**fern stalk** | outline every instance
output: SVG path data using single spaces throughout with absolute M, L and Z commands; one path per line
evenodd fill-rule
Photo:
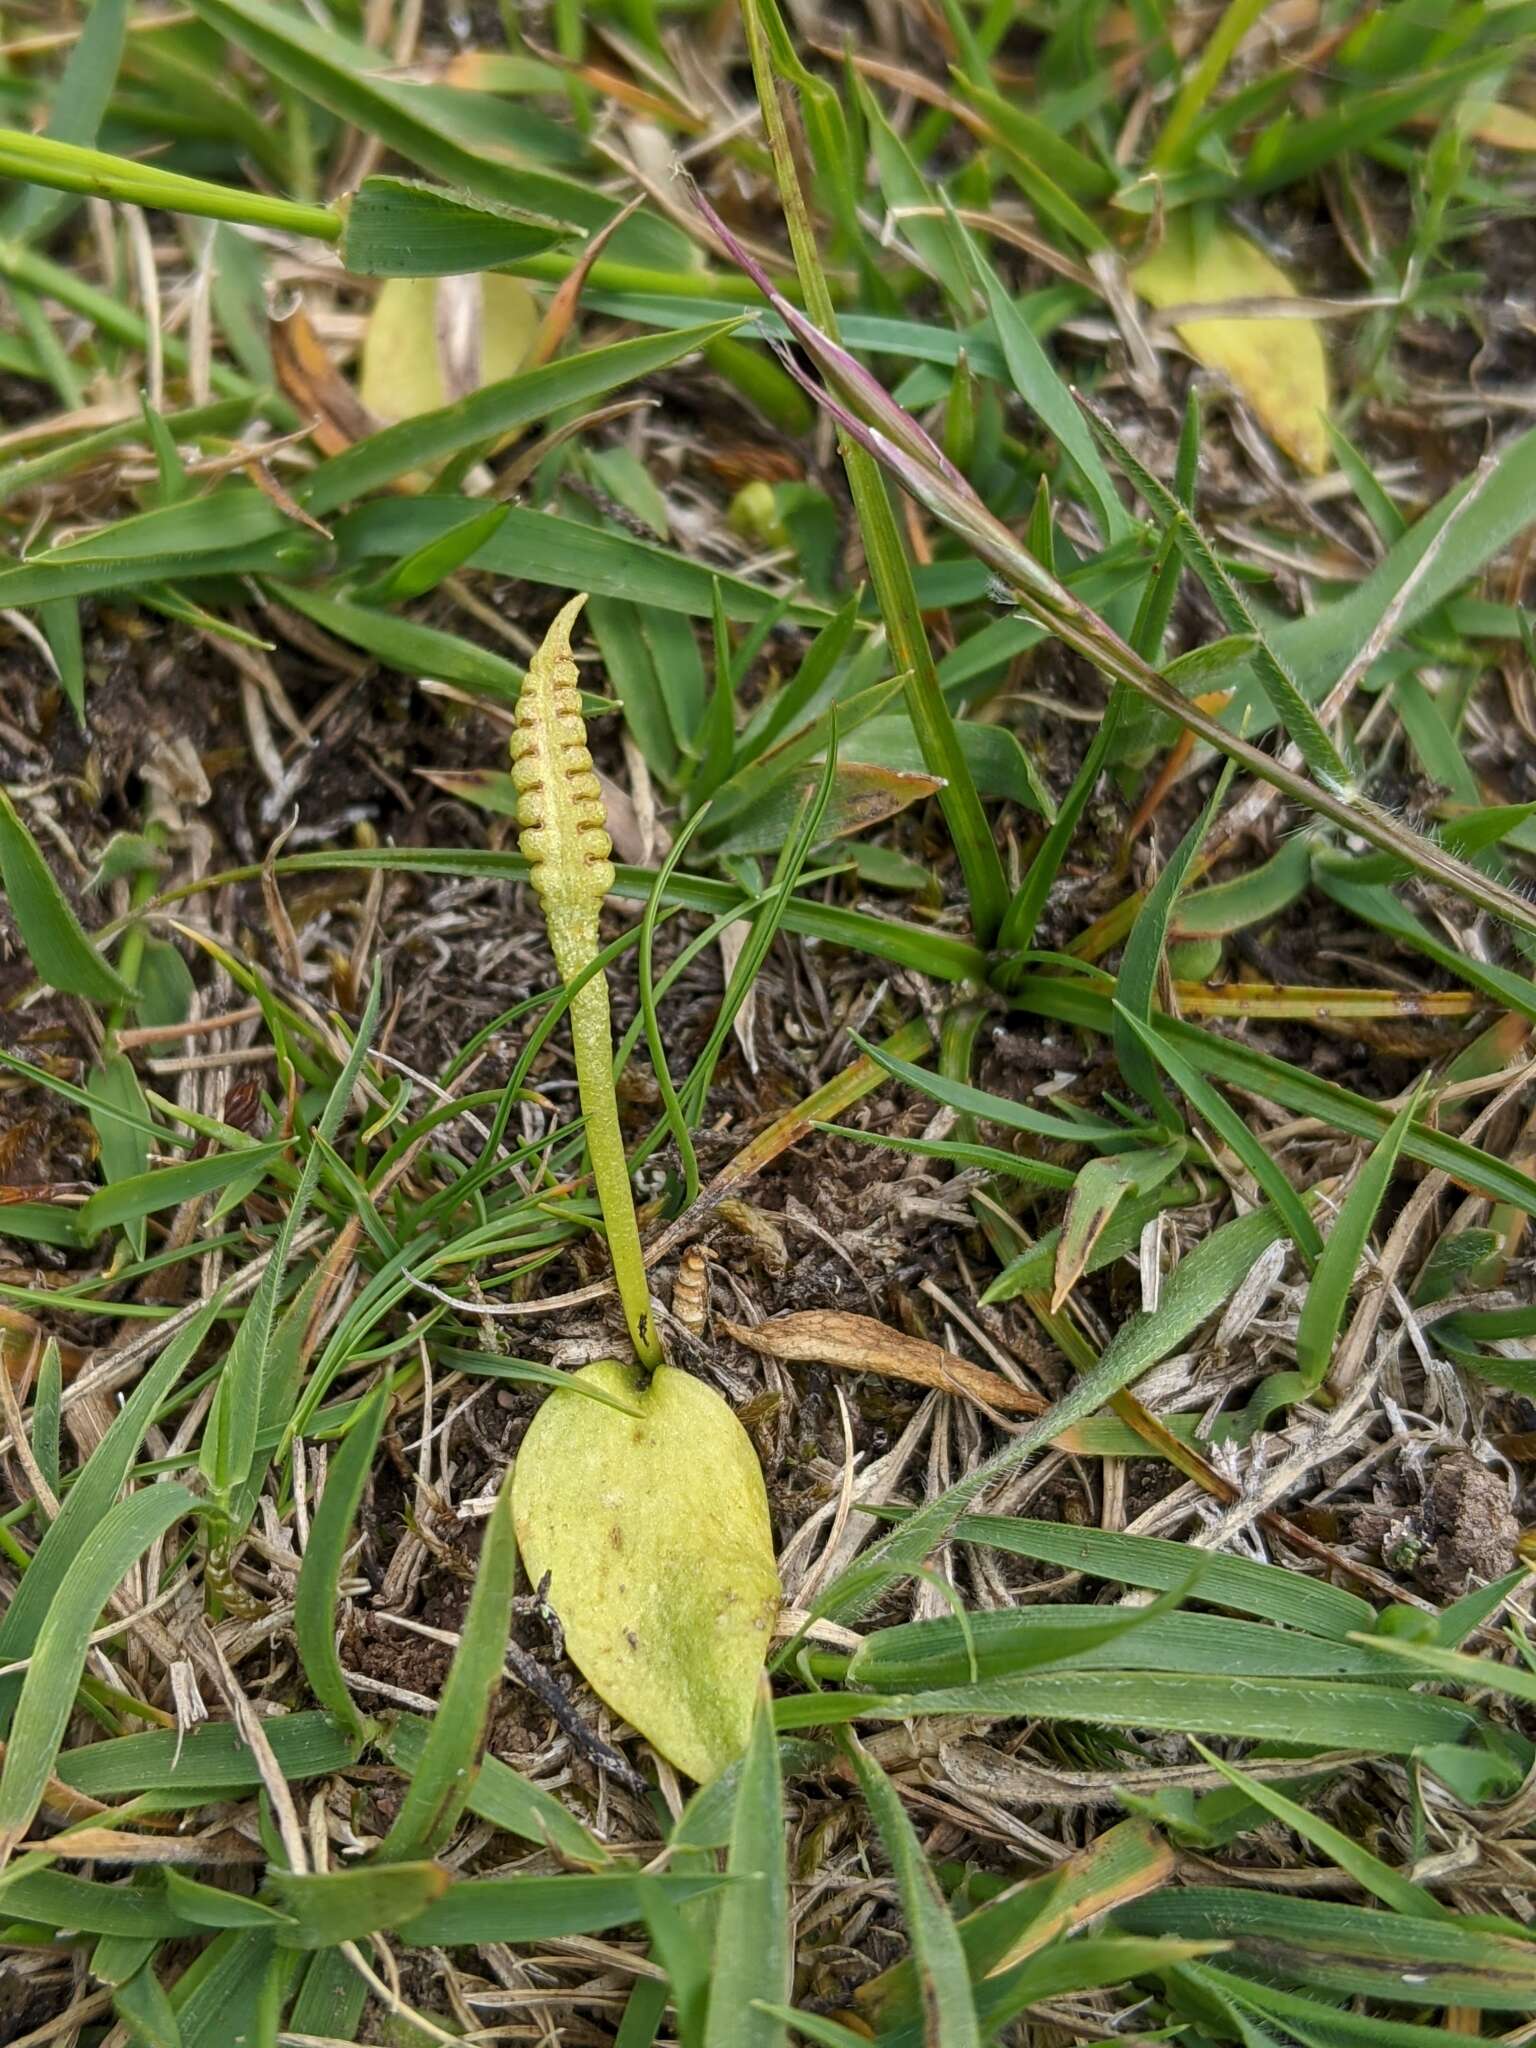
M 636 1356 L 648 1371 L 664 1363 L 651 1306 L 613 1079 L 613 1046 L 607 985 L 602 973 L 591 971 L 599 953 L 599 910 L 615 879 L 604 808 L 581 713 L 578 673 L 571 651 L 570 631 L 587 597 L 582 594 L 562 608 L 530 663 L 519 697 L 510 753 L 521 848 L 543 911 L 557 967 L 570 993 L 570 1015 L 579 1093 L 592 1169 L 620 1298 Z

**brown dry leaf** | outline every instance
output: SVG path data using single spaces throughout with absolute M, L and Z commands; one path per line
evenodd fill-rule
M 386 281 L 375 302 L 363 346 L 358 386 L 365 406 L 380 418 L 393 423 L 434 410 L 465 390 L 511 377 L 525 364 L 540 322 L 533 290 L 519 278 L 489 272 L 476 281 L 480 295 L 474 307 L 466 309 L 462 279 L 397 278 Z M 465 321 L 472 327 L 473 375 L 465 375 Z
M 1328 371 L 1321 329 L 1314 320 L 1302 318 L 1225 316 L 1179 321 L 1176 332 L 1197 360 L 1227 377 L 1277 443 L 1305 470 L 1317 475 L 1327 467 L 1329 451 L 1324 419 L 1329 403 Z M 1171 218 L 1163 244 L 1132 271 L 1132 280 L 1143 297 L 1156 308 L 1257 298 L 1297 297 L 1292 281 L 1258 246 L 1236 230 L 1222 225 L 1200 234 L 1183 215 Z
M 0 1359 L 13 1380 L 20 1380 L 31 1368 L 35 1358 L 40 1358 L 48 1335 L 37 1322 L 23 1311 L 0 1304 Z M 67 1384 L 89 1361 L 91 1354 L 71 1343 L 59 1341 L 59 1349 L 62 1377 Z M 22 1189 L 15 1192 L 14 1199 L 36 1199 L 36 1190 Z
M 269 338 L 278 384 L 304 417 L 313 422 L 312 437 L 324 455 L 335 455 L 377 430 L 379 423 L 336 367 L 315 332 L 302 303 L 283 316 L 269 322 Z
M 751 1328 L 717 1318 L 718 1327 L 752 1351 L 776 1359 L 819 1364 L 845 1370 L 871 1372 L 965 1396 L 986 1407 L 1007 1413 L 1041 1414 L 1048 1404 L 1037 1394 L 1018 1387 L 995 1372 L 969 1363 L 935 1344 L 896 1331 L 874 1319 L 845 1311 L 791 1312 Z

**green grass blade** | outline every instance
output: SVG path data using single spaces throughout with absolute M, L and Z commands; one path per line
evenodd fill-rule
M 1133 1024 L 1150 1027 L 1152 1000 L 1172 918 L 1188 872 L 1223 801 L 1233 773 L 1233 763 L 1226 763 L 1203 811 L 1185 835 L 1143 901 L 1126 942 L 1116 983 L 1115 1051 L 1122 1075 L 1172 1129 L 1178 1126 L 1177 1112 L 1163 1091 L 1157 1063 L 1142 1044 Z
M 593 349 L 500 380 L 454 402 L 380 430 L 319 465 L 296 494 L 307 511 L 317 519 L 417 469 L 442 462 L 569 406 L 581 405 L 657 372 L 732 330 L 735 321 L 705 323 L 657 335 L 645 335 Z M 484 513 L 484 505 L 462 500 L 462 516 Z M 582 587 L 574 574 L 570 587 Z
M 1429 1742 L 1465 1742 L 1480 1726 L 1475 1714 L 1448 1701 L 1371 1682 L 1250 1677 L 1235 1685 L 1229 1675 L 1097 1670 L 1050 1671 L 899 1695 L 825 1692 L 780 1698 L 774 1718 L 779 1730 L 832 1726 L 861 1719 L 881 1722 L 950 1716 L 1026 1719 L 1300 1744 L 1322 1750 L 1349 1748 L 1402 1756 Z
M 630 1874 L 539 1876 L 459 1880 L 444 1896 L 404 1926 L 399 1937 L 406 1945 L 419 1947 L 476 1945 L 487 1942 L 527 1943 L 543 1941 L 633 1924 L 642 1918 L 643 1888 L 652 1887 L 670 1905 L 712 1893 L 726 1881 L 715 1873 L 642 1875 L 638 1870 Z
M 195 0 L 197 17 L 248 53 L 278 79 L 408 160 L 466 193 L 590 229 L 603 227 L 620 208 L 593 184 L 508 159 L 504 148 L 510 110 L 506 103 L 452 88 L 420 86 L 394 78 L 387 54 L 328 29 L 308 15 L 259 0 Z M 682 269 L 688 265 L 688 244 L 670 224 L 642 215 L 621 226 L 608 247 L 609 257 Z
M 66 192 L 98 195 L 122 203 L 263 226 L 334 241 L 340 233 L 340 219 L 328 208 L 304 206 L 239 187 L 227 187 L 101 151 L 0 128 L 0 174 Z
M 444 1895 L 451 1883 L 449 1871 L 433 1861 L 372 1864 L 327 1872 L 303 1873 L 271 1869 L 266 1886 L 294 1924 L 275 1935 L 280 1945 L 302 1949 L 322 1949 L 402 1926 Z
M 1256 1891 L 1194 1886 L 1145 1897 L 1116 1911 L 1110 1924 L 1127 1932 L 1186 1936 L 1230 1941 L 1236 1964 L 1262 1959 L 1262 1975 L 1328 1991 L 1427 2006 L 1462 2005 L 1497 2011 L 1527 2010 L 1536 1996 L 1536 1952 L 1529 1943 L 1486 1932 L 1459 1919 L 1411 1919 L 1376 1910 Z
M 263 1397 L 277 1308 L 291 1247 L 318 1185 L 326 1151 L 335 1136 L 365 1064 L 379 1013 L 382 985 L 375 979 L 347 1060 L 333 1084 L 313 1132 L 297 1188 L 285 1214 L 268 1265 L 238 1329 L 219 1383 L 200 1449 L 199 1462 L 227 1515 L 232 1509 L 234 1492 L 246 1482 L 255 1456 L 263 1409 Z
M 128 13 L 128 0 L 97 0 L 79 33 L 53 99 L 44 133 L 52 141 L 85 146 L 94 144 L 114 86 L 123 53 Z M 69 214 L 74 202 L 29 184 L 11 196 L 0 213 L 0 235 L 18 240 L 42 238 Z
M 145 1792 L 178 1795 L 189 1808 L 206 1802 L 209 1797 L 256 1791 L 262 1782 L 249 1750 L 230 1723 L 210 1723 L 187 1731 L 169 1730 L 102 1740 L 65 1752 L 58 1760 L 57 1773 L 66 1783 L 94 1798 L 113 1799 Z M 344 1770 L 357 1757 L 358 1745 L 344 1735 L 327 1713 L 307 1711 L 275 1718 L 265 1731 L 285 1777 L 294 1781 Z
M 1359 1885 L 1395 1911 L 1413 1918 L 1445 1919 L 1451 1917 L 1447 1908 L 1431 1893 L 1382 1860 L 1340 1830 L 1263 1781 L 1243 1773 L 1198 1742 L 1194 1745 L 1205 1760 L 1272 1818 L 1282 1823 L 1325 1855 Z
M 944 698 L 886 484 L 872 456 L 840 436 L 845 467 L 874 587 L 890 639 L 893 662 L 906 679 L 907 709 L 928 771 L 944 783 L 940 801 L 964 876 L 976 938 L 983 947 L 993 942 L 1007 907 L 1008 893 L 997 845 L 954 730 L 952 715 Z M 800 279 L 813 319 L 835 337 L 835 320 L 814 231 L 801 191 L 764 23 L 770 15 L 777 25 L 776 0 L 750 0 L 743 12 L 754 74 Z
M 377 1853 L 381 1861 L 410 1862 L 430 1855 L 447 1840 L 470 1795 L 473 1769 L 484 1746 L 491 1705 L 503 1671 L 517 1567 L 509 1471 L 487 1523 L 474 1587 L 436 1716 L 400 1810 Z
M 1236 1155 L 1274 1207 L 1304 1259 L 1311 1265 L 1324 1248 L 1316 1224 L 1279 1163 L 1233 1107 L 1189 1060 L 1143 1018 L 1132 1016 L 1116 1003 L 1117 1018 L 1186 1098 L 1195 1111 Z
M 183 1323 L 126 1398 L 97 1447 L 72 1484 L 58 1514 L 45 1533 L 0 1622 L 0 1662 L 18 1661 L 31 1653 L 49 1616 L 56 1611 L 66 1576 L 118 1496 L 155 1414 L 196 1354 L 222 1307 L 222 1296 L 216 1296 Z M 21 1681 L 16 1675 L 0 1679 L 0 1730 L 6 1724 Z
M 1296 1365 L 1306 1387 L 1314 1388 L 1322 1384 L 1332 1358 L 1333 1349 L 1373 1224 L 1395 1172 L 1399 1155 L 1419 1109 L 1420 1095 L 1417 1091 L 1398 1113 L 1361 1170 L 1342 1205 L 1325 1244 L 1303 1304 L 1295 1341 Z
M 164 1480 L 113 1505 L 87 1534 L 63 1576 L 22 1685 L 0 1775 L 0 1863 L 6 1859 L 32 1823 L 69 1722 L 92 1631 L 111 1593 L 142 1553 L 180 1519 L 197 1511 L 198 1503 L 185 1487 Z
M 490 270 L 551 248 L 569 236 L 568 229 L 544 216 L 480 200 L 419 181 L 389 176 L 369 176 L 346 204 L 341 244 L 342 263 L 355 275 L 389 277 L 464 275 Z
M 924 2014 L 925 2038 L 930 2048 L 981 2048 L 982 2040 L 966 1956 L 957 1927 L 899 1797 L 883 1770 L 850 1734 L 844 1749 L 893 1867 L 912 1950 L 919 2003 Z
M 361 1741 L 369 1724 L 354 1704 L 346 1685 L 335 1644 L 339 1580 L 350 1531 L 367 1484 L 390 1398 L 387 1385 L 380 1387 L 362 1407 L 330 1464 L 325 1489 L 313 1514 L 295 1594 L 294 1631 L 300 1659 L 313 1694 L 354 1737 Z
M 788 1998 L 792 1979 L 791 1924 L 783 1795 L 777 1742 L 766 1687 L 757 1709 L 736 1789 L 727 1866 L 728 1886 L 718 1911 L 703 2048 L 786 2048 L 788 2038 L 783 2023 L 763 2008 Z
M 118 975 L 80 925 L 9 796 L 0 789 L 0 879 L 24 946 L 41 981 L 55 990 L 101 1004 L 134 1000 L 135 991 Z
M 1010 1553 L 1115 1583 L 1167 1592 L 1188 1577 L 1189 1551 L 1182 1542 L 1022 1518 L 983 1515 L 965 1517 L 956 1525 L 955 1540 L 991 1544 Z M 1356 1595 L 1293 1571 L 1230 1555 L 1209 1554 L 1197 1596 L 1200 1601 L 1337 1641 L 1374 1625 L 1374 1609 Z
M 1243 1089 L 1302 1116 L 1316 1117 L 1332 1129 L 1375 1142 L 1393 1122 L 1389 1108 L 1303 1069 L 1185 1021 L 1159 1017 L 1155 1028 L 1212 1079 Z M 1444 1172 L 1458 1185 L 1536 1215 L 1536 1179 L 1491 1154 L 1417 1122 L 1409 1130 L 1402 1144 L 1406 1155 Z M 1021 1009 L 1106 1034 L 1111 1030 L 1111 1006 L 1096 989 L 1058 977 L 1026 975 L 1014 982 L 1009 993 Z
M 566 1864 L 599 1871 L 614 1861 L 606 1847 L 577 1820 L 557 1797 L 546 1791 L 492 1755 L 483 1756 L 474 1774 L 467 1809 L 520 1839 L 554 1850 Z M 431 1723 L 404 1712 L 394 1718 L 379 1738 L 380 1747 L 402 1771 L 414 1775 L 430 1735 Z

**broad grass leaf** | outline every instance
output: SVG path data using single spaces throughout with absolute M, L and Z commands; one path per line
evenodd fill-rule
M 1132 1152 L 1088 1161 L 1078 1172 L 1066 1208 L 1057 1247 L 1051 1307 L 1053 1312 L 1059 1311 L 1084 1271 L 1092 1253 L 1123 1200 L 1132 1193 L 1146 1193 L 1173 1173 L 1185 1157 L 1186 1146 L 1181 1141 L 1149 1152 Z
M 1171 1934 L 1230 1941 L 1235 1964 L 1255 1966 L 1268 1980 L 1289 1978 L 1312 1989 L 1428 2006 L 1465 2005 L 1484 2010 L 1527 2010 L 1536 1996 L 1536 1951 L 1529 1943 L 1486 1932 L 1466 1919 L 1424 1920 L 1351 1905 L 1219 1887 L 1191 1886 L 1144 1898 L 1116 1911 L 1110 1924 L 1118 1930 L 1153 1935 Z
M 912 1945 L 912 1957 L 928 2048 L 980 2048 L 982 2036 L 976 2013 L 968 1963 L 957 1927 L 902 1802 L 884 1771 L 850 1734 L 845 1751 L 892 1864 Z
M 869 830 L 913 804 L 934 794 L 941 785 L 931 776 L 858 761 L 840 763 L 821 830 L 824 841 Z M 805 803 L 813 796 L 820 779 L 815 767 L 787 776 L 735 820 L 710 850 L 717 856 L 732 853 L 769 853 L 781 848 Z
M 354 1704 L 345 1682 L 334 1641 L 340 1574 L 351 1527 L 362 1498 L 388 1406 L 388 1389 L 382 1385 L 363 1405 L 329 1468 L 325 1490 L 313 1515 L 295 1594 L 294 1631 L 300 1658 L 313 1693 L 348 1731 L 361 1740 L 368 1725 Z
M 727 1866 L 729 1883 L 718 1911 L 704 2048 L 786 2048 L 788 2037 L 783 2023 L 763 2007 L 788 1998 L 793 1974 L 792 1930 L 785 1839 L 786 1827 L 779 1754 L 766 1687 L 758 1703 L 736 1793 Z
M 684 1372 L 662 1366 L 643 1388 L 638 1369 L 604 1360 L 577 1375 L 640 1407 L 639 1420 L 564 1393 L 547 1400 L 526 1435 L 515 1469 L 512 1498 L 519 1546 L 532 1583 L 550 1577 L 549 1598 L 559 1613 L 572 1659 L 597 1692 L 678 1768 L 705 1782 L 742 1754 L 780 1597 L 766 1495 L 758 1459 L 741 1425 L 720 1396 Z
M 380 1862 L 414 1863 L 430 1855 L 447 1840 L 468 1801 L 485 1740 L 493 1697 L 502 1677 L 516 1575 L 516 1552 L 513 1540 L 510 1482 L 504 1482 L 486 1527 L 477 1574 L 455 1654 L 434 1719 L 399 1812 L 377 1853 Z
M 418 181 L 388 176 L 368 177 L 347 206 L 341 250 L 346 267 L 355 274 L 402 278 L 464 275 L 539 253 L 565 238 L 568 231 L 545 217 Z
M 539 1942 L 631 1924 L 641 1920 L 646 1890 L 673 1903 L 719 1891 L 726 1879 L 714 1872 L 644 1874 L 632 1867 L 628 1871 L 594 1874 L 570 1873 L 458 1880 L 443 1896 L 401 1927 L 400 1939 L 410 1947 L 473 1945 L 491 1942 Z
M 444 293 L 455 289 L 430 276 L 390 277 L 378 294 L 363 345 L 358 389 L 364 405 L 381 420 L 396 422 L 435 411 L 462 393 L 450 390 L 445 370 L 445 332 L 452 315 Z M 475 374 L 470 381 L 473 389 L 510 378 L 522 367 L 539 326 L 539 310 L 532 290 L 519 278 L 488 273 L 479 280 L 480 301 L 473 309 Z
M 26 950 L 38 977 L 54 990 L 103 1004 L 132 999 L 135 992 L 113 969 L 81 927 L 32 836 L 8 796 L 0 790 L 0 880 Z
M 145 1127 L 153 1121 L 131 1061 L 119 1051 L 107 1055 L 88 1077 L 86 1090 L 101 1107 L 91 1113 L 97 1137 L 98 1153 L 103 1179 L 108 1186 L 118 1185 L 143 1175 L 148 1169 L 150 1145 Z M 143 1258 L 146 1240 L 145 1218 L 139 1216 L 125 1220 L 125 1233 L 136 1257 Z M 130 1124 L 112 1113 L 118 1109 L 128 1110 L 137 1121 Z
M 276 1934 L 280 1945 L 304 1949 L 325 1948 L 346 1940 L 357 1940 L 410 1921 L 447 1891 L 452 1880 L 449 1871 L 433 1861 L 417 1861 L 359 1866 L 320 1873 L 269 1871 L 268 1888 L 295 1925 Z
M 1306 470 L 1316 475 L 1327 467 L 1330 451 L 1324 421 L 1329 402 L 1328 368 L 1320 327 L 1309 319 L 1224 317 L 1180 321 L 1177 334 L 1197 360 L 1228 377 L 1275 440 Z M 1233 228 L 1217 225 L 1202 234 L 1183 214 L 1170 219 L 1164 243 L 1132 271 L 1137 291 L 1155 307 L 1297 296 L 1290 278 L 1253 242 Z
M 261 1777 L 249 1750 L 230 1723 L 210 1723 L 187 1730 L 162 1730 L 101 1740 L 65 1752 L 58 1760 L 57 1773 L 63 1782 L 92 1797 L 110 1799 L 146 1791 L 176 1794 L 187 1808 L 202 1804 L 212 1795 L 258 1790 Z M 356 1759 L 359 1747 L 325 1712 L 305 1711 L 273 1718 L 266 1733 L 285 1779 L 294 1781 L 340 1771 Z
M 990 1545 L 1009 1553 L 1126 1586 L 1162 1591 L 1181 1585 L 1188 1576 L 1189 1550 L 1182 1542 L 1025 1518 L 983 1515 L 963 1517 L 954 1530 L 956 1540 Z M 1198 1596 L 1202 1602 L 1338 1641 L 1355 1631 L 1373 1628 L 1376 1614 L 1367 1602 L 1346 1591 L 1286 1569 L 1230 1555 L 1208 1554 Z
M 112 1506 L 87 1536 L 63 1578 L 45 1630 L 24 1679 L 0 1775 L 0 1862 L 32 1824 L 71 1714 L 92 1631 L 109 1596 L 139 1556 L 183 1516 L 196 1511 L 198 1503 L 185 1487 L 164 1480 Z

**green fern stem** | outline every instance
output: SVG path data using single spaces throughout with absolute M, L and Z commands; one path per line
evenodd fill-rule
M 599 912 L 615 880 L 601 791 L 592 763 L 580 706 L 579 679 L 570 644 L 571 627 L 585 602 L 584 594 L 563 607 L 531 662 L 520 694 L 511 750 L 521 848 L 543 911 L 557 967 L 570 992 L 570 1015 L 579 1093 L 592 1168 L 620 1299 L 636 1356 L 648 1371 L 664 1363 L 651 1306 L 613 1079 L 613 1047 L 607 986 L 602 974 L 589 972 L 599 952 Z

